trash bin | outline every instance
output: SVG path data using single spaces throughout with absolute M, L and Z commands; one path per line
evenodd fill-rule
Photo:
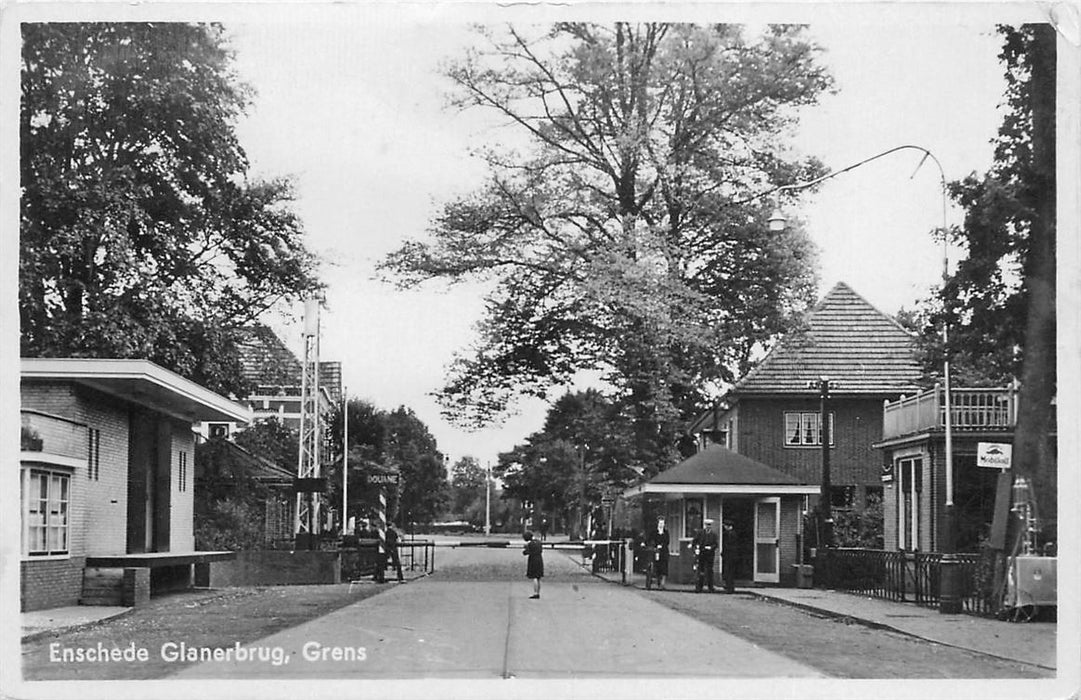
M 808 589 L 813 588 L 813 565 L 807 564 L 795 564 L 794 567 L 796 574 L 796 587 L 802 589 Z

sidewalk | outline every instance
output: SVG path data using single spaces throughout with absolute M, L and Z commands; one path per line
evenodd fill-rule
M 965 614 L 943 615 L 937 609 L 918 605 L 877 599 L 835 590 L 762 587 L 737 587 L 736 594 L 748 595 L 806 609 L 825 616 L 842 618 L 873 627 L 882 628 L 928 641 L 1054 670 L 1056 666 L 1056 648 L 1057 624 L 1052 622 L 1015 623 Z M 645 577 L 641 574 L 627 574 L 627 586 L 645 589 Z M 693 585 L 666 584 L 666 591 L 693 593 Z M 621 576 L 617 571 L 593 574 L 616 584 L 621 583 Z
M 67 606 L 63 607 L 25 612 L 21 612 L 21 641 L 27 641 L 54 631 L 75 629 L 131 613 L 134 608 L 115 606 Z

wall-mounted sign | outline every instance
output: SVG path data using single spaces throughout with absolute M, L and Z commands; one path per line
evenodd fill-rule
M 365 480 L 367 485 L 377 485 L 381 486 L 388 485 L 398 485 L 399 474 L 395 473 L 389 473 L 387 474 L 368 474 Z
M 1007 469 L 1011 468 L 1012 452 L 1012 445 L 1003 443 L 991 443 L 979 442 L 977 454 L 977 466 L 990 468 Z
M 881 472 L 881 482 L 889 482 L 893 481 L 894 476 L 893 463 L 887 463 L 882 465 Z

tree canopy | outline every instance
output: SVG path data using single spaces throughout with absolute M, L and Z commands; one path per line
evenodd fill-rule
M 778 335 L 815 298 L 815 250 L 799 226 L 777 235 L 764 226 L 773 202 L 758 195 L 780 185 L 822 173 L 819 162 L 789 157 L 782 144 L 800 106 L 812 104 L 832 83 L 798 26 L 773 26 L 752 40 L 734 25 L 616 24 L 612 26 L 560 23 L 535 36 L 513 27 L 480 30 L 487 45 L 448 65 L 456 107 L 491 111 L 523 141 L 481 149 L 490 177 L 478 191 L 444 205 L 425 240 L 409 241 L 382 262 L 388 276 L 405 286 L 436 280 L 480 279 L 493 284 L 475 347 L 458 355 L 440 395 L 449 417 L 474 425 L 498 420 L 521 394 L 543 397 L 584 369 L 598 370 L 631 402 L 635 452 L 659 464 L 669 459 L 678 420 L 697 408 L 704 382 L 730 380 L 747 369 L 754 349 Z
M 284 302 L 295 301 L 318 288 L 315 257 L 304 247 L 301 223 L 290 208 L 291 188 L 286 180 L 259 181 L 248 177 L 249 163 L 233 128 L 248 105 L 251 92 L 231 71 L 232 56 L 220 26 L 176 23 L 49 23 L 22 25 L 20 288 L 21 353 L 31 356 L 145 357 L 215 390 L 243 395 L 234 331 Z

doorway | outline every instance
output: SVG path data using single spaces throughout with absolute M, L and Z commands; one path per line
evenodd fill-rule
M 719 526 L 723 527 L 723 519 L 732 520 L 736 543 L 735 576 L 737 582 L 753 582 L 753 564 L 754 550 L 753 515 L 754 501 L 746 498 L 725 498 L 722 503 L 722 522 Z

